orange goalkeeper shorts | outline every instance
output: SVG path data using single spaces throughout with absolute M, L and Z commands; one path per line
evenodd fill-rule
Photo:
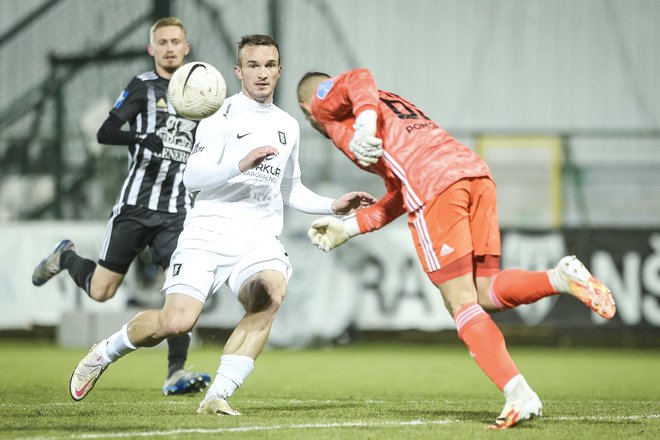
M 411 231 L 418 256 L 428 277 L 437 285 L 448 280 L 472 272 L 477 276 L 494 276 L 499 270 L 499 257 L 501 253 L 500 233 L 497 212 L 495 183 L 488 177 L 462 179 L 451 185 L 434 199 L 408 216 L 408 224 Z

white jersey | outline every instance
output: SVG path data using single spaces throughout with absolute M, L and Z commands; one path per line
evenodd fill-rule
M 331 214 L 332 199 L 320 196 L 305 188 L 300 181 L 299 150 L 300 129 L 297 120 L 273 104 L 261 104 L 238 92 L 225 100 L 221 109 L 212 116 L 201 121 L 197 128 L 194 146 L 184 176 L 184 182 L 189 191 L 198 191 L 193 208 L 188 212 L 185 225 L 232 235 L 242 235 L 246 234 L 280 236 L 283 226 L 283 205 L 287 204 L 305 212 L 317 214 Z M 279 150 L 279 154 L 265 160 L 256 167 L 240 173 L 238 162 L 252 150 L 267 145 L 273 146 Z

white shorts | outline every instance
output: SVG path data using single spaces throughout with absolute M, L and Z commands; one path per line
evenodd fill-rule
M 186 227 L 180 235 L 178 245 L 171 259 L 162 291 L 166 294 L 181 293 L 195 298 L 204 303 L 209 295 L 217 292 L 225 282 L 236 297 L 244 281 L 252 275 L 264 270 L 274 270 L 282 273 L 286 280 L 291 279 L 292 267 L 282 243 L 275 237 L 252 236 L 238 237 L 219 234 L 203 230 Z

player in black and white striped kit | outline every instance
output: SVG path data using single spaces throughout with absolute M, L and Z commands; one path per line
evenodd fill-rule
M 123 205 L 142 206 L 151 210 L 172 213 L 185 213 L 191 204 L 191 196 L 185 189 L 182 178 L 185 165 L 193 145 L 193 134 L 198 122 L 185 119 L 177 115 L 167 100 L 167 89 L 169 80 L 152 71 L 140 74 L 133 79 L 119 97 L 109 116 L 99 131 L 98 136 L 100 142 L 129 146 L 129 173 L 122 188 L 115 210 Z M 123 132 L 119 129 L 126 122 L 130 123 L 130 132 Z M 125 134 L 127 139 L 119 139 Z
M 35 269 L 32 280 L 34 285 L 40 286 L 64 269 L 68 269 L 70 277 L 93 299 L 102 303 L 114 296 L 135 257 L 148 246 L 152 252 L 153 261 L 166 270 L 183 226 L 187 210 L 191 207 L 192 197 L 183 184 L 183 173 L 192 148 L 196 122 L 180 117 L 168 102 L 167 91 L 169 80 L 190 50 L 184 26 L 177 17 L 159 19 L 151 28 L 148 52 L 155 60 L 155 70 L 137 75 L 133 78 L 117 100 L 97 134 L 98 143 L 128 146 L 128 173 L 111 213 L 98 262 L 77 256 L 72 240 L 63 240 Z M 188 372 L 184 368 L 191 336 L 186 334 L 168 339 L 168 375 L 162 390 L 165 395 L 196 392 L 206 387 L 210 381 L 209 374 Z M 129 126 L 129 132 L 121 129 L 126 122 Z

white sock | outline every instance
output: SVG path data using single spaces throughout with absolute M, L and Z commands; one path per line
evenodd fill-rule
M 569 292 L 569 287 L 565 279 L 560 276 L 556 268 L 554 268 L 547 271 L 548 277 L 550 282 L 554 289 L 558 292 Z
M 106 362 L 110 363 L 113 362 L 127 354 L 136 350 L 136 348 L 129 340 L 127 332 L 127 323 L 121 329 L 106 339 L 106 344 L 101 343 L 101 354 Z
M 240 387 L 244 381 L 254 368 L 254 360 L 250 357 L 238 355 L 222 355 L 220 365 L 213 383 L 210 387 L 207 394 L 215 394 L 221 396 L 226 399 L 232 395 L 238 387 Z

